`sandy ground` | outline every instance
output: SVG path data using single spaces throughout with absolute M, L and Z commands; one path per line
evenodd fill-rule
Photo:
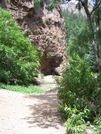
M 0 134 L 66 134 L 65 131 L 65 127 L 64 127 L 58 112 L 57 107 L 57 100 L 56 93 L 54 92 L 48 92 L 40 95 L 30 94 L 24 94 L 6 90 L 2 89 L 0 89 Z

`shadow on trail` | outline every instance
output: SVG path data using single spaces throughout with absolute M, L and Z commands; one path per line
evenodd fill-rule
M 31 124 L 30 127 L 37 126 L 42 128 L 55 127 L 57 130 L 60 123 L 62 125 L 63 122 L 62 122 L 59 111 L 57 109 L 57 100 L 56 93 L 46 93 L 48 94 L 36 95 L 27 95 L 26 98 L 30 98 L 33 102 L 33 105 L 30 105 L 28 106 L 32 112 L 32 114 L 28 117 L 27 118 L 28 123 Z

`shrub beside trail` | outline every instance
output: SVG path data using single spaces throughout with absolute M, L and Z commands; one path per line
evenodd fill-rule
M 25 84 L 27 85 L 31 80 L 32 82 L 33 78 L 37 73 L 37 69 L 39 66 L 39 62 L 40 56 L 39 52 L 36 47 L 31 45 L 28 37 L 26 37 L 24 32 L 11 16 L 11 14 L 4 10 L 0 8 L 0 81 L 3 82 L 11 84 Z

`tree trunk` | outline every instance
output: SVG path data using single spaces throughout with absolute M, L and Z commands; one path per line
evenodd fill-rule
M 91 33 L 92 31 L 93 36 L 91 42 L 95 57 L 97 66 L 98 72 L 101 72 L 101 64 L 100 60 L 101 56 L 100 58 L 101 53 L 100 55 L 101 49 L 101 42 L 99 38 L 98 41 L 98 46 L 100 47 L 97 47 L 95 35 L 94 28 L 93 29 L 92 15 L 89 10 L 88 6 L 88 2 L 82 2 L 82 0 L 80 1 L 85 11 L 87 18 L 89 29 Z M 97 31 L 97 27 L 99 27 L 98 25 L 96 28 Z

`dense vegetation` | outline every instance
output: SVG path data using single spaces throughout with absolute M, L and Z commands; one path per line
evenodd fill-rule
M 100 84 L 101 78 L 101 66 L 99 61 L 101 60 L 100 57 L 99 53 L 101 52 L 100 49 L 101 44 L 100 39 L 101 33 L 100 28 L 101 30 L 100 24 L 101 24 L 100 20 L 97 21 L 99 21 L 99 25 L 96 25 L 96 23 L 93 19 L 98 17 L 98 20 L 100 15 L 95 9 L 93 13 L 93 10 L 91 15 L 90 13 L 90 19 L 92 19 L 92 25 L 89 24 L 90 21 L 88 17 L 84 17 L 80 14 L 77 15 L 72 12 L 64 11 L 63 14 L 65 22 L 67 37 L 67 54 L 69 59 L 68 64 L 65 71 L 64 72 L 62 79 L 59 83 L 59 86 L 58 97 L 60 101 L 59 106 L 60 109 L 63 113 L 64 118 L 65 117 L 66 121 L 65 126 L 66 124 L 67 131 L 68 133 L 73 134 L 82 132 L 88 126 L 92 124 L 94 130 L 99 134 L 101 133 L 101 82 Z M 99 5 L 96 1 L 96 5 L 98 4 L 97 8 L 100 13 L 100 9 Z M 82 4 L 86 4 L 84 0 Z
M 26 85 L 30 83 L 33 79 L 34 77 L 37 73 L 37 69 L 39 66 L 39 52 L 36 47 L 35 47 L 31 45 L 29 40 L 25 35 L 25 34 L 15 21 L 11 16 L 11 14 L 4 10 L 0 8 L 0 82 L 2 82 L 12 84 L 22 84 Z
M 101 133 L 101 87 L 101 38 L 100 40 L 101 34 L 101 3 L 99 0 L 95 0 L 94 6 L 92 12 L 87 8 L 88 0 L 79 0 L 79 4 L 77 6 L 79 11 L 83 5 L 87 17 L 83 17 L 81 14 L 77 15 L 73 13 L 67 11 L 63 12 L 65 22 L 67 37 L 67 53 L 69 61 L 65 71 L 64 71 L 62 79 L 59 83 L 58 95 L 59 101 L 60 99 L 59 107 L 62 112 L 66 120 L 66 124 L 67 132 L 70 134 L 82 132 L 88 126 L 92 124 L 93 128 L 99 134 Z M 37 73 L 37 69 L 39 66 L 39 52 L 35 47 L 31 45 L 29 39 L 25 35 L 25 34 L 21 29 L 15 22 L 15 21 L 8 12 L 0 8 L 0 81 L 9 84 L 22 84 L 26 85 L 29 84 Z M 59 0 L 50 0 L 47 7 L 48 9 L 52 9 L 54 6 L 54 2 L 58 3 Z M 43 0 L 35 0 L 36 9 Z M 6 86 L 0 82 L 1 87 L 11 89 L 10 85 Z M 14 87 L 12 88 L 16 91 L 16 88 Z M 17 91 L 19 87 L 18 85 Z M 24 88 L 25 91 L 25 87 Z

